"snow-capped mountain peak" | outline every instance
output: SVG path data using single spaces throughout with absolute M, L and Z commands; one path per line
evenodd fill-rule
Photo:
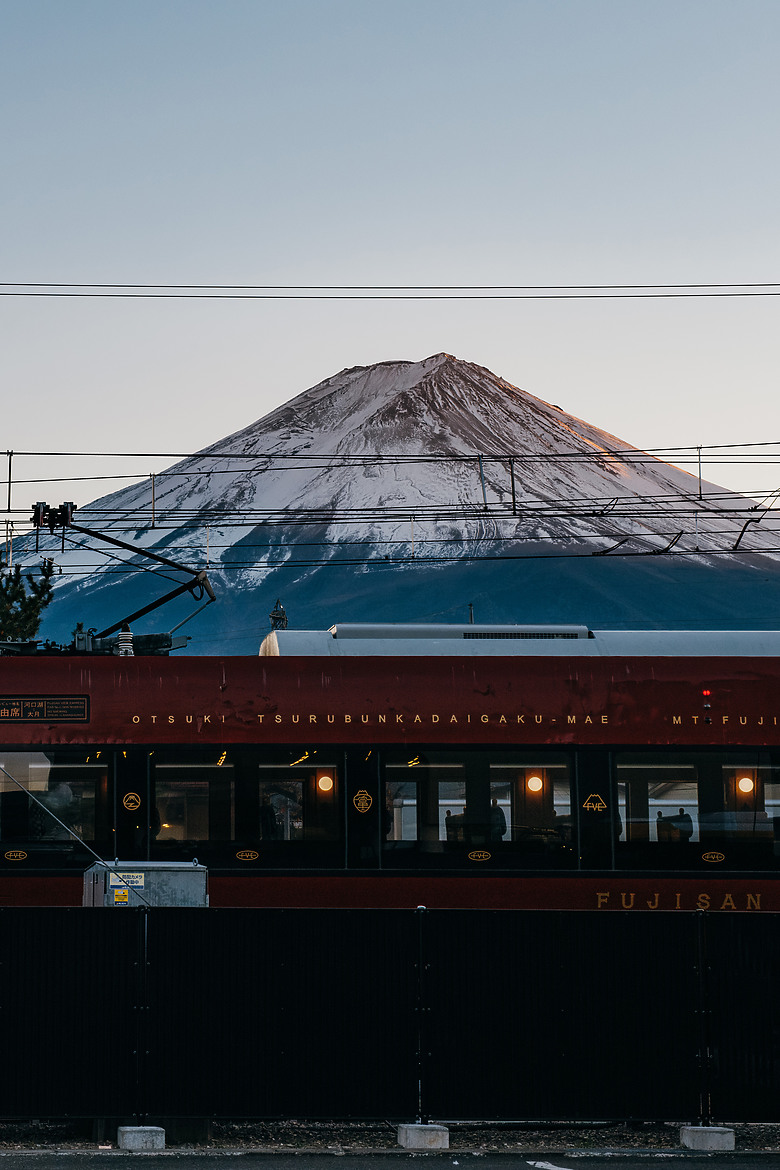
M 223 613 L 262 589 L 266 608 L 290 584 L 320 579 L 323 569 L 352 578 L 376 568 L 376 587 L 392 585 L 386 570 L 396 568 L 392 589 L 424 570 L 443 584 L 448 572 L 478 562 L 518 566 L 532 552 L 591 556 L 624 541 L 638 553 L 659 553 L 670 543 L 704 563 L 733 545 L 743 525 L 748 501 L 647 455 L 605 431 L 531 395 L 476 364 L 440 352 L 419 362 L 393 361 L 345 369 L 156 476 L 109 495 L 80 510 L 80 523 L 132 535 L 140 548 L 151 548 L 192 567 L 207 567 L 223 600 Z M 57 557 L 63 568 L 52 613 L 75 610 L 87 591 L 121 609 L 116 562 L 80 549 Z M 761 550 L 774 542 L 760 531 L 751 532 L 751 547 Z M 134 594 L 141 592 L 141 575 L 133 578 Z M 219 606 L 208 609 L 213 623 Z M 562 612 L 556 620 L 575 620 Z

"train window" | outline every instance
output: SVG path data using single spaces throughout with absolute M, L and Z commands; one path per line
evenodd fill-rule
M 71 829 L 92 848 L 105 849 L 109 833 L 107 821 L 108 757 L 101 749 L 75 752 L 57 749 L 48 751 L 18 752 L 2 752 L 0 763 L 13 780 L 0 772 L 0 841 L 3 847 L 0 859 L 37 866 L 72 864 L 83 867 L 89 855 L 72 834 Z
M 780 847 L 780 770 L 766 752 L 744 750 L 724 752 L 617 753 L 615 763 L 619 818 L 614 827 L 617 865 L 649 865 L 676 868 L 699 867 L 708 856 L 717 856 L 721 864 L 738 868 L 763 868 L 776 864 Z
M 205 847 L 222 842 L 230 842 L 234 836 L 234 769 L 224 750 L 212 749 L 196 753 L 164 749 L 155 751 L 151 759 L 152 801 L 150 816 L 151 854 L 157 859 L 187 857 L 204 852 Z
M 458 864 L 470 854 L 485 860 L 503 860 L 507 864 L 571 865 L 576 862 L 573 840 L 570 761 L 564 753 L 536 753 L 476 751 L 387 752 L 384 763 L 385 818 L 383 830 L 386 864 L 407 864 L 403 858 L 428 859 L 431 864 Z
M 554 756 L 518 757 L 510 763 L 494 763 L 490 764 L 491 790 L 491 840 L 510 840 L 531 847 L 542 847 L 555 850 L 561 844 L 570 845 L 573 838 L 570 770 L 567 760 Z
M 153 829 L 156 833 L 158 843 L 193 841 L 204 841 L 210 839 L 209 812 L 209 780 L 204 778 L 193 779 L 191 773 L 178 777 L 173 773 L 178 770 L 172 766 L 157 774 L 156 783 L 156 813 L 153 817 Z
M 277 764 L 263 763 L 258 764 L 258 810 L 255 828 L 256 839 L 262 843 L 277 842 L 336 841 L 341 836 L 338 814 L 338 769 L 332 761 L 325 760 L 316 765 L 307 761 Z
M 418 840 L 417 795 L 417 783 L 394 778 L 388 779 L 386 790 L 384 832 L 385 840 L 395 842 Z M 396 767 L 390 764 L 390 768 Z
M 450 781 L 438 781 L 438 840 L 451 842 L 458 841 L 462 842 L 466 840 L 467 828 L 467 811 L 466 788 L 465 780 Z
M 615 829 L 616 840 L 623 843 L 653 842 L 662 844 L 695 842 L 699 840 L 698 805 L 698 770 L 693 759 L 671 759 L 668 755 L 636 754 L 620 753 L 616 759 L 616 769 L 618 800 L 618 819 Z
M 317 845 L 329 850 L 342 836 L 339 814 L 339 770 L 333 757 L 312 751 L 249 748 L 156 749 L 150 757 L 153 800 L 151 808 L 151 856 L 157 859 L 197 857 L 211 865 L 287 865 L 333 861 Z
M 290 781 L 286 779 L 275 781 L 261 781 L 259 788 L 260 795 L 258 837 L 263 842 L 282 840 L 286 841 L 301 840 L 303 836 L 303 808 L 304 802 L 303 781 Z

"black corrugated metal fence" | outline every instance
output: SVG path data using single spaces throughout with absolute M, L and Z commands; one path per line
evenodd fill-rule
M 4 909 L 0 909 L 0 999 L 5 1071 L 0 1110 L 3 1118 L 110 1117 L 139 1122 L 160 1117 L 507 1120 L 663 1119 L 672 1121 L 780 1120 L 780 1014 L 776 992 L 780 970 L 780 916 L 761 914 L 380 910 Z

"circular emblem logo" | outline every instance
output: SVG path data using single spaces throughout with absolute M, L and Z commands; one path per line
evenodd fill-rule
M 468 859 L 474 861 L 486 861 L 490 859 L 492 855 L 489 852 L 477 850 L 469 853 L 468 855 Z
M 366 790 L 362 789 L 357 792 L 353 798 L 353 804 L 359 813 L 367 813 L 372 806 L 373 800 L 370 794 Z
M 238 860 L 245 861 L 252 861 L 258 859 L 259 853 L 253 850 L 244 850 L 237 852 L 236 857 Z
M 28 855 L 24 850 L 11 850 L 6 852 L 4 856 L 7 861 L 22 861 L 26 859 Z
M 702 859 L 707 862 L 714 863 L 725 861 L 725 854 L 714 851 L 705 853 L 702 855 Z
M 141 798 L 136 792 L 128 792 L 123 799 L 123 806 L 129 811 L 135 811 L 141 806 Z

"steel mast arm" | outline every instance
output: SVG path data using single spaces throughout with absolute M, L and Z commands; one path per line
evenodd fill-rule
M 98 638 L 103 638 L 119 630 L 125 625 L 149 613 L 186 592 L 192 593 L 198 601 L 202 596 L 204 591 L 209 594 L 209 604 L 217 599 L 204 571 L 201 571 L 192 581 L 185 583 L 153 602 L 125 617 L 95 635 Z M 201 592 L 196 595 L 197 589 Z
M 146 549 L 140 549 L 136 546 L 109 536 L 101 532 L 78 525 L 72 522 L 67 523 L 67 527 L 81 533 L 95 538 L 138 555 L 142 555 L 179 571 L 190 573 L 193 577 L 206 576 L 202 572 L 179 564 Z M 211 593 L 211 586 L 207 585 L 207 591 Z M 215 599 L 212 592 L 212 599 Z
M 64 529 L 69 528 L 87 536 L 152 560 L 174 570 L 190 574 L 192 579 L 98 633 L 96 638 L 103 638 L 119 630 L 125 625 L 151 612 L 188 591 L 199 601 L 205 593 L 209 597 L 208 605 L 217 598 L 204 570 L 196 570 L 180 564 L 147 549 L 143 549 L 99 531 L 75 524 L 72 518 L 76 506 L 69 501 L 54 509 L 44 502 L 37 502 L 33 508 L 32 523 L 36 529 L 47 526 L 53 534 L 55 527 L 62 526 L 64 539 Z

